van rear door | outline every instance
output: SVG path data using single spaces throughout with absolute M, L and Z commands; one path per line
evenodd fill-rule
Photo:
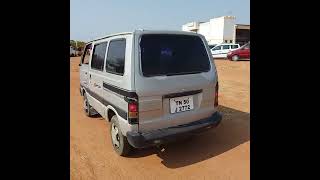
M 215 85 L 217 78 L 215 66 L 211 62 L 212 58 L 210 55 L 210 51 L 205 41 L 201 36 L 195 35 L 171 34 L 142 34 L 137 43 L 139 50 L 137 57 L 139 63 L 136 63 L 135 84 L 136 89 L 139 99 L 139 131 L 143 132 L 175 126 L 184 124 L 199 120 L 211 116 L 214 112 L 214 97 Z
M 91 57 L 92 44 L 87 44 L 85 48 L 84 53 L 82 56 L 80 64 L 80 85 L 85 88 L 88 88 L 88 79 L 89 65 L 89 61 Z

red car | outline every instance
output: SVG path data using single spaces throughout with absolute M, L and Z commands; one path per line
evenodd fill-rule
M 227 57 L 229 60 L 236 61 L 240 59 L 250 59 L 250 42 L 237 49 L 229 52 L 227 55 Z

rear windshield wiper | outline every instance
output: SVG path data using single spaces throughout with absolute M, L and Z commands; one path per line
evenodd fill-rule
M 180 75 L 192 74 L 201 73 L 204 71 L 190 71 L 192 72 L 187 72 L 173 73 L 166 74 L 166 76 L 169 76 Z

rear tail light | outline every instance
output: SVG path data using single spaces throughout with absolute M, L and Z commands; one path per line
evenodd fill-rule
M 218 105 L 218 97 L 219 85 L 217 81 L 215 88 L 215 94 L 214 103 L 214 107 L 217 107 Z
M 137 112 L 137 108 L 138 108 L 136 103 L 129 103 L 128 109 L 129 107 L 129 112 Z
M 136 101 L 129 101 L 128 104 L 128 120 L 129 124 L 138 124 L 138 102 Z

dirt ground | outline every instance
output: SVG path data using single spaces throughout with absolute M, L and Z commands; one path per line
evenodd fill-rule
M 223 115 L 223 121 L 216 129 L 198 135 L 191 139 L 177 142 L 166 146 L 163 152 L 156 148 L 150 148 L 136 151 L 128 158 L 118 156 L 112 148 L 111 139 L 108 134 L 109 130 L 109 123 L 105 121 L 102 117 L 90 118 L 86 117 L 82 108 L 82 98 L 79 92 L 79 57 L 74 57 L 70 59 L 70 76 L 71 80 L 70 89 L 70 96 L 71 100 L 70 111 L 70 174 L 72 180 L 84 180 L 97 179 L 101 180 L 112 179 L 187 179 L 246 180 L 250 179 L 250 88 L 250 65 L 249 61 L 244 61 L 234 62 L 223 60 L 215 60 L 218 71 L 220 88 L 219 101 L 220 106 L 219 108 Z

